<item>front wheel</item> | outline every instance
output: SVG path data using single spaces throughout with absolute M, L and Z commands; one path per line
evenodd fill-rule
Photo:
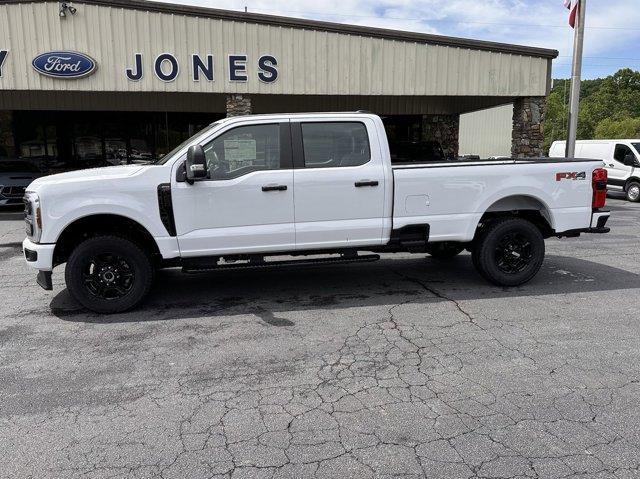
M 523 284 L 532 279 L 538 272 L 544 259 L 545 251 L 544 239 L 538 227 L 526 220 L 518 218 L 503 218 L 495 221 L 486 226 L 477 239 L 473 249 L 473 264 L 481 275 L 490 282 L 502 286 L 515 286 Z
M 626 192 L 626 198 L 628 201 L 635 202 L 639 202 L 640 200 L 640 183 L 636 182 L 632 182 L 627 185 Z
M 65 272 L 66 285 L 72 297 L 87 309 L 100 313 L 116 313 L 128 310 L 137 305 L 149 292 L 153 279 L 154 271 L 150 258 L 138 245 L 127 239 L 114 236 L 98 236 L 86 240 L 76 247 L 68 259 Z

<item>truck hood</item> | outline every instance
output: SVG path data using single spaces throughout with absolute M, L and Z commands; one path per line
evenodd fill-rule
M 122 166 L 116 166 L 86 169 L 52 175 L 41 177 L 30 183 L 26 190 L 36 192 L 44 187 L 52 185 L 57 185 L 71 183 L 79 183 L 99 180 L 103 181 L 129 177 L 151 166 L 145 165 L 126 165 Z

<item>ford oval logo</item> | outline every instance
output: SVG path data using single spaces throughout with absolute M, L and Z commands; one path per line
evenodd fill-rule
M 96 62 L 90 57 L 82 53 L 67 51 L 54 51 L 41 54 L 35 57 L 32 62 L 34 69 L 43 75 L 52 77 L 73 79 L 87 76 L 93 73 L 97 66 Z

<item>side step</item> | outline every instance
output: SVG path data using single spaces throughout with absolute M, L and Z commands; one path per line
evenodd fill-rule
M 219 265 L 208 262 L 204 262 L 200 264 L 196 261 L 191 261 L 183 266 L 182 271 L 186 273 L 195 273 L 225 270 L 233 270 L 255 268 L 265 268 L 289 266 L 313 266 L 329 264 L 342 263 L 372 262 L 380 259 L 380 255 L 375 254 L 367 255 L 352 255 L 354 256 L 345 255 L 340 257 L 326 258 L 316 258 L 296 260 L 258 261 L 236 264 L 225 264 Z

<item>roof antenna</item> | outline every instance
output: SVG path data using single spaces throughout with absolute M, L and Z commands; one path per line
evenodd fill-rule
M 247 6 L 245 4 L 244 10 L 246 14 L 247 12 Z

